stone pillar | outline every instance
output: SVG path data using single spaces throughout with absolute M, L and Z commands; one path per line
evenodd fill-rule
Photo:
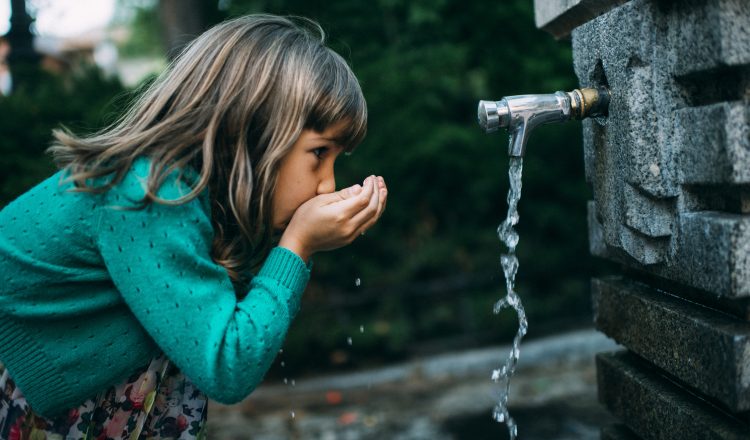
M 598 1 L 598 16 L 571 19 L 570 5 L 587 2 L 536 0 L 537 11 L 559 2 L 559 25 L 554 31 L 557 37 L 571 33 L 575 68 L 581 86 L 607 85 L 612 93 L 609 119 L 583 122 L 586 178 L 592 187 L 594 198 L 588 205 L 590 251 L 595 255 L 623 264 L 621 275 L 591 280 L 595 327 L 627 348 L 621 352 L 597 355 L 599 399 L 622 423 L 602 430 L 602 439 L 750 439 L 750 3 L 746 0 L 664 0 Z M 547 13 L 547 22 L 555 22 L 554 14 Z M 562 22 L 573 23 L 561 31 Z

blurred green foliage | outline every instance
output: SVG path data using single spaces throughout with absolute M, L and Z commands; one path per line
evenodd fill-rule
M 43 154 L 51 141 L 51 130 L 63 124 L 79 134 L 95 131 L 112 122 L 122 111 L 126 102 L 127 93 L 117 79 L 105 77 L 95 66 L 87 65 L 68 75 L 51 74 L 31 66 L 13 66 L 14 90 L 10 96 L 0 98 L 0 208 L 56 170 L 51 158 Z
M 360 80 L 369 106 L 368 137 L 352 155 L 337 162 L 338 188 L 354 184 L 370 174 L 383 175 L 389 188 L 388 210 L 375 227 L 349 247 L 315 256 L 314 276 L 284 348 L 285 371 L 276 364 L 274 374 L 285 375 L 311 370 L 367 365 L 429 351 L 509 342 L 518 327 L 513 311 L 492 315 L 492 306 L 505 292 L 499 257 L 505 250 L 495 232 L 505 215 L 508 184 L 507 135 L 485 135 L 476 124 L 476 106 L 479 99 L 499 99 L 505 95 L 552 92 L 576 87 L 570 46 L 534 28 L 532 1 L 472 2 L 457 0 L 374 0 L 369 2 L 290 0 L 233 0 L 222 4 L 214 18 L 259 12 L 304 16 L 318 21 L 328 33 L 328 44 L 347 59 Z M 603 267 L 588 254 L 585 212 L 589 191 L 584 181 L 580 125 L 573 123 L 536 129 L 527 147 L 520 212 L 517 286 L 530 320 L 529 338 L 590 322 L 588 278 Z M 74 82 L 65 88 L 52 79 L 38 90 L 20 92 L 0 102 L 0 126 L 2 203 L 39 181 L 51 167 L 41 153 L 49 140 L 49 129 L 61 121 L 85 129 L 93 126 L 109 99 L 120 91 L 116 84 L 100 79 Z M 134 24 L 146 41 L 134 42 L 128 51 L 144 46 L 159 33 L 153 11 L 140 10 Z
M 123 23 L 131 27 L 131 32 L 129 38 L 118 47 L 119 56 L 128 57 L 157 56 L 163 56 L 164 48 L 160 39 L 160 27 L 158 15 L 155 11 L 155 2 L 148 2 L 129 0 L 120 0 L 118 5 L 121 10 L 128 12 L 127 17 L 119 18 L 119 20 L 126 20 L 130 23 Z

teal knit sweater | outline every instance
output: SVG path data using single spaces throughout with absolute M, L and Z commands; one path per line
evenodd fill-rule
M 143 367 L 162 350 L 206 396 L 223 403 L 235 403 L 248 396 L 259 383 L 280 348 L 309 277 L 309 268 L 294 252 L 278 247 L 273 249 L 257 275 L 252 279 L 247 296 L 238 301 L 226 269 L 211 260 L 210 249 L 213 235 L 207 189 L 190 202 L 175 206 L 156 204 L 137 211 L 119 209 L 115 206 L 132 206 L 145 194 L 142 183 L 149 174 L 150 160 L 139 157 L 123 181 L 106 193 L 65 192 L 73 183 L 58 184 L 65 172 L 59 171 L 0 210 L 0 358 L 36 413 L 49 417 L 76 406 Z M 188 184 L 177 178 L 175 171 L 156 194 L 171 201 L 188 192 Z

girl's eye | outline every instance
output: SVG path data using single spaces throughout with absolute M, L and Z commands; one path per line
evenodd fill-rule
M 328 150 L 328 148 L 326 147 L 318 147 L 313 150 L 313 154 L 317 155 L 316 156 L 316 157 L 321 158 Z

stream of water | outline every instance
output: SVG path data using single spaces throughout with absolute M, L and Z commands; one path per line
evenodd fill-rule
M 515 440 L 517 435 L 517 426 L 514 420 L 509 414 L 507 406 L 510 384 L 510 380 L 516 368 L 520 353 L 520 343 L 529 328 L 524 308 L 520 298 L 515 291 L 515 278 L 519 265 L 515 252 L 519 237 L 514 227 L 519 221 L 517 206 L 521 196 L 522 157 L 511 157 L 509 169 L 510 188 L 507 196 L 508 208 L 506 219 L 498 228 L 498 237 L 509 248 L 506 254 L 501 255 L 501 261 L 506 283 L 506 296 L 497 301 L 492 312 L 499 314 L 505 307 L 511 307 L 517 312 L 519 327 L 513 341 L 512 348 L 503 366 L 493 371 L 491 377 L 493 381 L 501 385 L 500 397 L 493 411 L 493 418 L 500 423 L 506 423 L 511 440 Z

